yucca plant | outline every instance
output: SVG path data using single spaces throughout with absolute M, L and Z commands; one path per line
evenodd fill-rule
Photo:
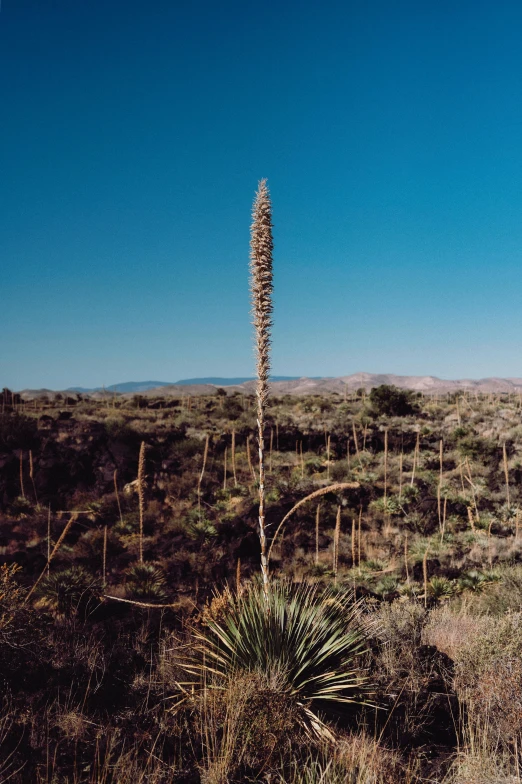
M 460 576 L 458 580 L 458 586 L 461 591 L 468 590 L 475 592 L 481 592 L 489 585 L 500 580 L 500 576 L 494 572 L 481 572 L 483 571 L 473 569 Z
M 163 602 L 167 599 L 166 582 L 166 578 L 162 569 L 156 565 L 149 563 L 136 563 L 127 570 L 125 588 L 127 598 L 139 601 L 154 601 Z
M 363 702 L 368 692 L 368 682 L 360 658 L 366 647 L 366 633 L 360 618 L 360 605 L 353 601 L 352 589 L 327 588 L 305 583 L 295 584 L 285 581 L 273 583 L 267 596 L 262 581 L 253 581 L 240 597 L 228 589 L 224 593 L 220 613 L 209 616 L 201 627 L 193 629 L 190 657 L 183 662 L 183 667 L 190 676 L 189 687 L 205 684 L 220 688 L 230 679 L 243 672 L 258 672 L 275 690 L 298 702 L 303 728 L 317 736 L 332 736 L 322 717 L 338 712 L 349 703 Z
M 93 605 L 99 601 L 100 582 L 81 566 L 71 566 L 71 567 L 52 573 L 41 582 L 36 590 L 40 606 L 45 607 L 60 615 L 68 616 L 79 610 L 80 605 L 86 608 Z
M 456 592 L 456 585 L 454 581 L 442 576 L 433 576 L 428 583 L 427 588 L 429 596 L 440 601 L 450 598 Z

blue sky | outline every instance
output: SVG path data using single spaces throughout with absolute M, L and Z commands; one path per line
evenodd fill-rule
M 248 248 L 251 205 L 259 178 L 267 176 L 273 201 L 275 292 L 273 370 L 282 375 L 341 375 L 359 371 L 432 374 L 447 378 L 522 375 L 522 4 L 512 1 L 267 0 L 263 4 L 237 0 L 3 0 L 0 15 L 0 240 L 1 304 L 0 384 L 15 388 L 107 385 L 127 380 L 252 375 L 253 369 L 248 294 Z

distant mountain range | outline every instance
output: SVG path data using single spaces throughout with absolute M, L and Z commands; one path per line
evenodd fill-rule
M 343 395 L 362 387 L 368 391 L 372 388 L 384 384 L 392 384 L 398 387 L 431 394 L 453 392 L 461 390 L 484 393 L 497 392 L 522 392 L 522 378 L 500 378 L 496 377 L 480 379 L 443 380 L 433 376 L 400 376 L 392 374 L 372 374 L 362 372 L 340 377 L 301 377 L 273 376 L 271 380 L 271 389 L 276 394 L 287 394 L 298 395 L 336 393 Z M 106 393 L 133 394 L 143 394 L 147 396 L 172 395 L 191 395 L 212 394 L 220 387 L 226 388 L 229 393 L 236 391 L 249 394 L 254 392 L 256 382 L 254 378 L 243 377 L 233 378 L 207 377 L 181 380 L 174 383 L 155 381 L 127 382 L 93 389 L 74 387 L 63 391 L 71 393 L 81 393 L 98 397 Z M 23 390 L 22 395 L 26 398 L 38 397 L 45 394 L 54 394 L 49 390 Z
M 180 380 L 175 382 L 153 381 L 131 382 L 120 383 L 105 387 L 88 388 L 78 387 L 70 387 L 63 391 L 70 392 L 77 392 L 86 394 L 105 391 L 125 394 L 126 393 L 139 393 L 147 391 L 151 389 L 158 389 L 163 387 L 176 386 L 209 385 L 220 387 L 225 386 L 237 386 L 249 381 L 255 381 L 255 377 L 220 378 L 222 377 L 207 377 L 203 378 L 197 378 Z M 270 379 L 277 382 L 298 380 L 299 377 L 279 376 L 274 376 Z

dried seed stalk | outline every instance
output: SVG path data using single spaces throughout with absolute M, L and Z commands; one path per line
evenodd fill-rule
M 334 531 L 333 552 L 333 567 L 334 577 L 335 583 L 337 580 L 338 565 L 339 543 L 340 536 L 341 514 L 341 506 L 339 505 L 337 509 L 336 522 Z
M 143 529 L 144 517 L 145 495 L 144 483 L 145 475 L 145 452 L 146 446 L 143 440 L 140 447 L 138 466 L 138 488 L 139 510 L 139 561 L 143 563 Z
M 71 517 L 64 528 L 48 559 L 48 561 L 40 575 L 25 598 L 26 603 L 42 579 L 44 575 L 48 570 L 50 563 L 58 551 L 64 539 L 73 523 L 77 518 L 79 513 L 77 512 L 72 513 Z
M 278 536 L 284 524 L 295 511 L 304 504 L 309 501 L 327 494 L 347 489 L 356 489 L 360 487 L 359 483 L 355 482 L 350 482 L 346 483 L 337 483 L 317 490 L 302 499 L 296 503 L 280 522 L 269 547 L 267 560 L 269 562 L 273 548 L 276 542 Z
M 115 468 L 113 477 L 115 494 L 116 497 L 120 520 L 123 524 L 123 518 L 120 500 L 117 481 L 117 468 L 116 470 Z
M 250 281 L 252 311 L 255 334 L 255 345 L 257 380 L 256 388 L 259 464 L 259 535 L 261 550 L 261 570 L 265 595 L 268 595 L 269 585 L 266 531 L 265 524 L 265 485 L 264 440 L 265 418 L 268 403 L 270 366 L 270 347 L 271 343 L 273 278 L 272 267 L 273 240 L 272 235 L 272 210 L 266 179 L 261 179 L 253 206 L 253 220 L 251 228 Z
M 320 514 L 321 504 L 319 503 L 316 508 L 315 529 L 315 564 L 317 565 L 319 562 L 319 534 Z
M 505 478 L 507 502 L 508 506 L 510 506 L 509 476 L 508 464 L 506 443 L 504 441 L 503 448 L 503 461 Z

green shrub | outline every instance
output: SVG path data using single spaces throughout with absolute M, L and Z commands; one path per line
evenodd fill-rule
M 100 582 L 82 567 L 76 566 L 71 567 L 55 572 L 44 578 L 36 590 L 36 595 L 40 598 L 39 605 L 47 608 L 59 615 L 69 616 L 77 612 L 80 608 L 91 609 L 100 601 Z
M 127 598 L 137 601 L 162 603 L 167 600 L 166 577 L 162 569 L 155 565 L 150 563 L 138 563 L 127 569 L 125 589 Z
M 300 720 L 307 730 L 319 735 L 329 733 L 320 716 L 338 712 L 349 703 L 362 701 L 368 684 L 359 659 L 366 647 L 366 637 L 359 620 L 359 605 L 354 602 L 351 590 L 307 584 L 293 584 L 287 581 L 271 584 L 269 595 L 265 597 L 261 583 L 257 580 L 250 584 L 242 596 L 237 596 L 228 590 L 216 598 L 201 627 L 192 629 L 192 656 L 183 664 L 195 684 L 205 675 L 226 679 L 240 672 L 258 672 L 274 687 L 301 705 Z
M 370 407 L 370 413 L 374 416 L 405 416 L 414 414 L 418 409 L 414 402 L 415 395 L 412 391 L 400 389 L 392 385 L 381 385 L 372 389 L 369 395 Z

